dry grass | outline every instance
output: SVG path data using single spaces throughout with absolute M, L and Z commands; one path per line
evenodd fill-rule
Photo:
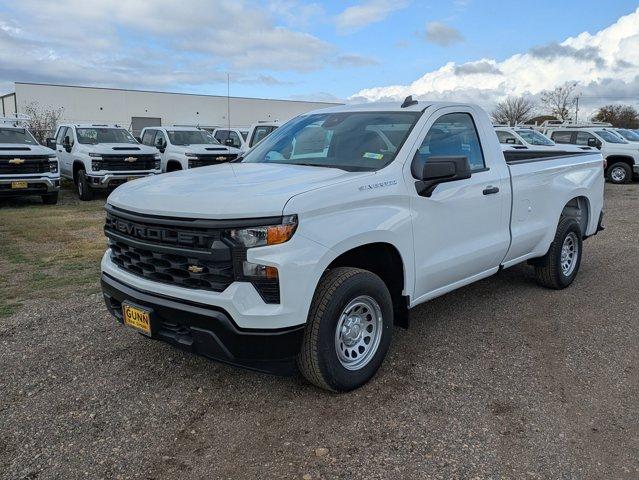
M 50 206 L 42 205 L 38 197 L 7 199 L 0 200 L 0 318 L 16 312 L 25 301 L 34 298 L 63 298 L 68 292 L 83 289 L 89 294 L 99 291 L 99 263 L 107 244 L 102 230 L 104 222 L 104 198 L 88 202 L 80 202 L 68 185 L 64 185 L 58 205 Z

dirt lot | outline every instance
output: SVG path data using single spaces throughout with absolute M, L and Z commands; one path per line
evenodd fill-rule
M 607 231 L 585 242 L 585 256 L 576 283 L 566 291 L 548 291 L 536 286 L 530 268 L 521 265 L 413 310 L 410 330 L 398 330 L 384 367 L 370 384 L 348 395 L 331 395 L 312 387 L 299 378 L 279 378 L 247 372 L 213 363 L 145 338 L 118 325 L 105 311 L 98 286 L 98 260 L 105 244 L 101 233 L 103 199 L 81 204 L 67 191 L 60 206 L 43 208 L 37 201 L 0 202 L 0 479 L 142 478 L 147 479 L 194 478 L 519 478 L 639 478 L 639 221 L 639 184 L 606 187 Z

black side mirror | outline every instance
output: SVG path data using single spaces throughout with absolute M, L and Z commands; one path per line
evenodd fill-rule
M 591 137 L 589 137 L 587 143 L 589 147 L 592 147 L 600 149 L 602 145 L 600 141 L 598 139 Z
M 140 136 L 134 136 L 134 137 L 138 143 L 142 143 L 142 140 Z
M 234 147 L 236 146 L 234 140 L 230 138 L 227 138 L 224 142 L 225 145 L 227 146 Z
M 56 143 L 54 138 L 46 138 L 46 146 L 51 149 L 55 150 L 56 148 Z
M 63 145 L 64 149 L 68 152 L 70 152 L 72 147 L 71 145 L 70 138 L 69 136 L 65 136 L 63 141 Z
M 420 196 L 430 197 L 437 186 L 441 183 L 456 181 L 470 178 L 472 174 L 469 162 L 467 156 L 432 156 L 428 157 L 417 152 L 414 158 L 411 167 L 412 176 L 418 180 L 415 184 L 417 192 Z

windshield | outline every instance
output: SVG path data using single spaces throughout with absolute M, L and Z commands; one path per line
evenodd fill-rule
M 31 134 L 24 128 L 0 128 L 0 144 L 18 144 L 35 145 L 38 143 Z
M 620 135 L 624 138 L 629 141 L 635 142 L 639 141 L 639 134 L 631 130 L 623 129 L 618 129 L 617 132 Z
M 528 144 L 534 145 L 553 146 L 554 142 L 545 136 L 538 132 L 530 129 L 515 130 Z
M 170 141 L 170 143 L 174 145 L 207 144 L 219 144 L 208 132 L 197 130 L 188 131 L 184 130 L 167 130 Z
M 138 142 L 135 139 L 127 130 L 119 128 L 77 128 L 77 135 L 79 143 L 84 144 L 115 143 L 130 143 L 134 144 Z
M 372 171 L 380 169 L 392 162 L 422 112 L 345 112 L 343 113 L 323 113 L 300 116 L 274 131 L 247 153 L 242 161 L 248 163 L 273 163 L 338 168 L 350 171 Z
M 599 131 L 594 132 L 606 141 L 606 142 L 620 144 L 628 143 L 627 141 L 622 138 L 618 135 L 612 132 L 604 130 L 597 130 Z

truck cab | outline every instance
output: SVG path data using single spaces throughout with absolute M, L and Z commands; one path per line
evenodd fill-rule
M 599 150 L 607 163 L 606 176 L 609 181 L 616 184 L 628 183 L 639 174 L 639 147 L 637 143 L 629 142 L 613 129 L 609 127 L 580 127 L 576 126 L 553 129 L 549 132 L 551 139 L 562 146 L 568 144 L 593 147 Z
M 270 134 L 280 126 L 282 122 L 276 121 L 261 121 L 251 125 L 249 129 L 245 131 L 234 129 L 225 129 L 221 128 L 214 131 L 214 136 L 220 143 L 238 148 L 243 154 Z
M 248 129 L 244 128 L 218 128 L 213 131 L 213 136 L 220 144 L 232 147 L 244 151 L 248 149 L 247 143 L 248 133 Z
M 45 204 L 55 204 L 58 200 L 60 181 L 59 164 L 55 152 L 49 148 L 40 145 L 26 127 L 27 117 L 0 117 L 0 196 L 4 197 L 15 196 L 38 195 Z
M 47 139 L 48 146 L 56 149 L 62 177 L 72 180 L 76 186 L 79 197 L 83 201 L 92 199 L 96 190 L 112 189 L 128 181 L 147 176 L 161 173 L 160 166 L 160 156 L 155 148 L 139 144 L 135 138 L 125 129 L 117 125 L 91 124 L 59 124 L 55 137 Z
M 148 127 L 143 129 L 140 136 L 142 144 L 157 149 L 161 157 L 161 172 L 169 172 L 204 166 L 214 165 L 234 160 L 239 155 L 240 150 L 233 147 L 222 145 L 207 131 L 192 127 Z

